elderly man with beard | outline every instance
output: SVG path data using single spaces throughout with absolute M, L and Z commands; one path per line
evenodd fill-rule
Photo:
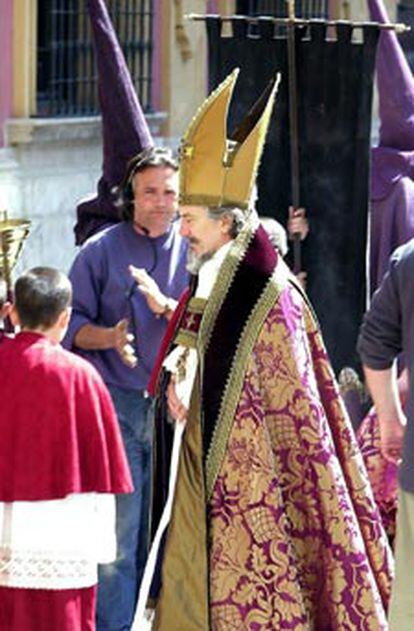
M 151 566 L 162 568 L 152 628 L 158 631 L 222 631 L 232 628 L 333 630 L 347 628 L 385 629 L 392 559 L 357 445 L 342 403 L 311 306 L 260 225 L 250 199 L 276 89 L 273 81 L 231 139 L 226 138 L 226 117 L 237 74 L 236 70 L 220 85 L 199 110 L 182 140 L 180 170 L 180 234 L 188 241 L 192 282 L 169 324 L 169 345 L 163 344 L 162 368 L 151 380 L 157 394 L 153 543 L 142 586 L 135 629 L 143 628 L 139 615 L 151 582 Z M 169 492 L 165 474 L 167 459 L 171 458 Z

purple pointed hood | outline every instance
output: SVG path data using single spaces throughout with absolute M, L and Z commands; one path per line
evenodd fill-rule
M 100 228 L 118 222 L 118 212 L 112 192 L 113 187 L 119 185 L 123 180 L 128 162 L 140 152 L 154 145 L 153 140 L 139 101 L 104 0 L 86 0 L 90 17 L 98 72 L 98 90 L 102 119 L 103 145 L 103 173 L 98 183 L 97 195 L 81 201 L 77 208 L 77 223 L 75 227 L 76 243 L 80 244 Z
M 372 156 L 371 197 L 375 199 L 381 199 L 388 195 L 393 185 L 402 177 L 407 175 L 412 178 L 413 172 L 414 128 L 414 80 L 409 66 L 395 32 L 390 30 L 381 32 L 377 53 L 376 71 L 379 98 L 380 132 L 379 147 L 373 150 Z M 384 23 L 389 22 L 388 15 L 382 0 L 368 0 L 371 19 L 377 22 Z

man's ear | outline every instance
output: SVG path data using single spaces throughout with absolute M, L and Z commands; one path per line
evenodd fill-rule
M 233 222 L 233 218 L 229 215 L 225 214 L 221 219 L 221 232 L 226 235 L 228 235 L 231 231 L 232 226 Z
M 18 313 L 14 304 L 9 303 L 10 307 L 7 314 L 10 318 L 11 324 L 12 322 L 13 327 L 20 326 L 20 321 Z

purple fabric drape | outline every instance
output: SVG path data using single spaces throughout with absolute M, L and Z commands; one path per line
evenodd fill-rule
M 371 293 L 377 288 L 387 267 L 389 257 L 394 249 L 414 236 L 414 217 L 412 208 L 414 203 L 414 83 L 411 71 L 395 32 L 391 31 L 382 31 L 378 45 L 376 66 L 379 101 L 380 127 L 379 146 L 372 150 L 371 188 L 371 241 L 370 264 L 370 287 Z M 390 22 L 382 0 L 368 0 L 371 19 L 380 22 Z

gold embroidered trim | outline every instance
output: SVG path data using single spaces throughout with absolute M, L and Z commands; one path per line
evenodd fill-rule
M 192 297 L 189 301 L 186 310 L 188 312 L 202 314 L 204 310 L 207 300 L 204 298 L 196 297 Z
M 187 362 L 189 354 L 190 348 L 186 346 L 177 361 L 176 367 L 176 371 L 177 383 L 181 382 L 185 380 L 187 375 Z
M 206 304 L 199 331 L 198 347 L 199 349 L 201 377 L 203 378 L 204 368 L 202 364 L 205 351 L 208 347 L 215 322 L 232 281 L 252 239 L 258 224 L 257 216 L 252 214 L 248 218 L 245 225 L 237 237 L 233 242 L 229 252 L 220 268 L 218 275 L 208 300 Z
M 202 316 L 207 300 L 199 297 L 192 297 L 188 303 L 185 314 L 184 321 L 184 326 L 180 327 L 175 337 L 174 342 L 190 348 L 197 348 L 197 343 L 198 331 L 193 331 L 189 328 L 185 326 L 186 319 L 189 317 Z
M 312 305 L 306 292 L 300 283 L 292 273 L 289 278 L 289 283 L 296 288 L 302 297 L 306 305 L 310 311 L 315 321 L 318 330 L 321 334 L 321 328 L 318 319 L 317 315 Z
M 197 334 L 189 331 L 180 329 L 177 334 L 175 340 L 176 344 L 191 348 L 197 348 Z
M 273 274 L 248 319 L 239 340 L 223 393 L 220 409 L 206 461 L 206 490 L 207 500 L 211 499 L 212 492 L 224 459 L 228 441 L 242 389 L 248 361 L 259 333 L 268 314 L 279 297 L 281 292 L 287 285 L 290 273 L 284 264 L 279 261 Z

